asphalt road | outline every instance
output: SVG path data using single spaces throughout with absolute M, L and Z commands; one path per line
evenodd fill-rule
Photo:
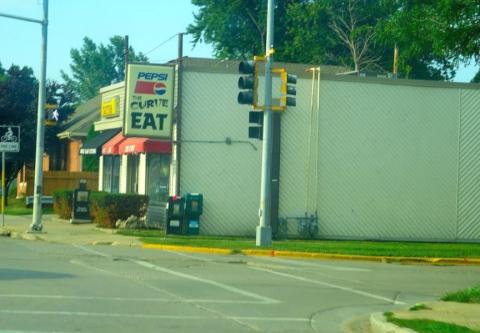
M 318 332 L 333 333 L 342 332 L 342 324 L 352 317 L 377 311 L 384 311 L 408 306 L 418 302 L 436 299 L 445 292 L 467 287 L 480 281 L 480 267 L 458 266 L 424 266 L 341 261 L 322 261 L 236 256 L 202 255 L 112 246 L 85 246 L 14 240 L 2 237 L 0 241 L 0 332 L 196 332 Z

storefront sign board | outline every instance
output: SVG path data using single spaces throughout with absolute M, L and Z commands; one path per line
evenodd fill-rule
M 124 117 L 123 136 L 130 136 L 170 139 L 172 130 L 172 124 L 174 89 L 174 66 L 169 66 L 138 64 L 129 64 L 127 69 L 125 113 Z

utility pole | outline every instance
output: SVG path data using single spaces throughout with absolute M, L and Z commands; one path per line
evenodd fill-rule
M 43 0 L 43 19 L 41 20 L 0 13 L 0 16 L 19 20 L 41 24 L 42 28 L 42 36 L 41 59 L 39 86 L 37 117 L 36 148 L 35 161 L 34 198 L 32 224 L 31 224 L 30 228 L 32 232 L 39 232 L 43 229 L 42 220 L 42 206 L 41 199 L 42 195 L 43 173 L 43 165 L 45 116 L 46 84 L 47 37 L 48 19 L 48 0 Z
M 43 230 L 42 219 L 42 202 L 43 166 L 44 142 L 44 132 L 46 89 L 46 72 L 47 50 L 47 39 L 48 17 L 48 0 L 43 0 L 43 10 L 42 31 L 41 61 L 39 87 L 37 117 L 36 150 L 35 161 L 35 180 L 33 211 L 32 223 L 30 227 L 32 232 L 39 232 Z
M 267 15 L 266 53 L 265 78 L 265 106 L 263 124 L 262 161 L 261 182 L 260 205 L 259 213 L 260 221 L 256 231 L 256 246 L 270 246 L 272 242 L 272 232 L 270 224 L 271 206 L 271 175 L 272 153 L 272 128 L 273 124 L 272 103 L 272 77 L 273 59 L 274 11 L 274 0 L 268 0 Z
M 175 156 L 176 164 L 175 191 L 174 195 L 180 196 L 181 159 L 180 160 L 182 146 L 181 144 L 182 134 L 181 130 L 182 114 L 182 104 L 183 82 L 183 42 L 184 32 L 178 33 L 177 64 L 178 79 L 177 82 L 177 93 L 176 118 L 176 134 L 175 138 L 176 150 Z

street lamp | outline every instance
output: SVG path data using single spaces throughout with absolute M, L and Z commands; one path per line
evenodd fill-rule
M 42 24 L 42 38 L 41 59 L 38 102 L 37 115 L 36 151 L 35 158 L 35 174 L 34 185 L 35 183 L 34 194 L 33 212 L 32 223 L 30 227 L 32 232 L 39 232 L 43 229 L 42 220 L 42 206 L 41 199 L 42 195 L 43 173 L 44 134 L 44 111 L 46 92 L 46 75 L 47 41 L 48 15 L 48 0 L 43 0 L 43 19 L 40 20 L 0 13 L 0 16 L 30 22 Z

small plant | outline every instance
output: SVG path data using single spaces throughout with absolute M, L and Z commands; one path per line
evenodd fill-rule
M 148 198 L 146 195 L 128 194 L 124 194 L 101 192 L 92 192 L 90 199 L 90 206 L 91 214 L 95 221 L 100 227 L 111 228 L 115 228 L 116 221 L 121 220 L 126 220 L 133 215 L 136 217 L 143 217 L 146 213 L 148 202 Z
M 441 298 L 442 301 L 447 301 L 463 303 L 480 303 L 480 284 L 473 287 L 467 288 L 456 292 L 448 293 Z
M 416 304 L 409 309 L 411 311 L 430 310 L 432 309 L 428 307 L 424 304 Z
M 53 207 L 54 213 L 58 215 L 61 218 L 66 219 L 70 219 L 72 212 L 72 205 L 73 191 L 68 189 L 62 189 L 53 192 L 53 196 L 54 202 Z

